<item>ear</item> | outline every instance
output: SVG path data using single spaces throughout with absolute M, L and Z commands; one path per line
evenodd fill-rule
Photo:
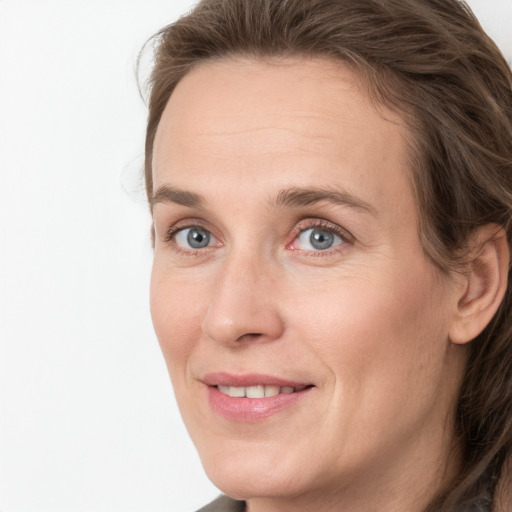
M 504 296 L 507 287 L 509 264 L 509 249 L 506 234 L 502 227 L 495 224 L 488 224 L 478 229 L 469 242 L 470 259 L 463 274 L 463 284 L 462 291 L 458 299 L 456 316 L 450 327 L 449 337 L 452 342 L 458 344 L 464 344 L 474 339 L 484 330 L 495 314 Z

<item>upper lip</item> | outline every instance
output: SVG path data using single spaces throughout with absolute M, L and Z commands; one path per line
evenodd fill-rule
M 313 385 L 308 382 L 290 380 L 270 375 L 254 373 L 237 375 L 223 372 L 218 372 L 216 373 L 210 373 L 206 375 L 201 379 L 203 383 L 209 386 L 221 386 L 244 387 L 263 385 L 272 385 L 282 387 L 292 387 L 297 388 Z

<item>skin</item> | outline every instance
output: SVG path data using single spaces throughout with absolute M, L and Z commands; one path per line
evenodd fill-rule
M 349 66 L 320 59 L 284 61 L 234 60 L 203 63 L 185 76 L 171 96 L 158 128 L 153 155 L 154 191 L 168 186 L 201 196 L 203 205 L 178 203 L 161 197 L 154 201 L 155 249 L 151 288 L 151 309 L 154 326 L 168 367 L 183 418 L 210 478 L 222 491 L 235 498 L 247 500 L 249 512 L 292 511 L 420 512 L 434 492 L 459 468 L 451 418 L 466 358 L 466 345 L 449 341 L 466 286 L 461 277 L 440 271 L 426 255 L 419 240 L 417 207 L 411 186 L 407 154 L 408 129 L 398 115 L 372 103 Z M 257 423 L 229 421 L 211 410 L 202 378 L 210 372 L 262 373 L 315 385 L 300 402 Z M 280 191 L 298 188 L 342 191 L 352 204 L 339 204 L 325 199 L 306 206 L 274 203 Z M 338 235 L 334 247 L 321 251 L 309 245 L 305 231 L 320 225 Z M 198 226 L 212 234 L 210 246 L 194 250 L 186 244 L 187 228 Z

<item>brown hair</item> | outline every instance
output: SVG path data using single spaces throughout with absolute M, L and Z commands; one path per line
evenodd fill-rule
M 145 173 L 148 199 L 152 197 L 152 153 L 155 134 L 165 106 L 176 85 L 191 68 L 206 60 L 245 56 L 251 57 L 324 56 L 350 63 L 357 67 L 374 101 L 391 107 L 403 114 L 412 133 L 411 164 L 413 183 L 421 214 L 419 230 L 426 253 L 443 269 L 449 269 L 461 262 L 465 245 L 476 228 L 488 223 L 496 223 L 505 229 L 509 242 L 512 237 L 512 76 L 510 68 L 492 40 L 486 35 L 467 5 L 459 0 L 203 0 L 187 15 L 161 30 L 155 37 L 155 62 L 150 81 L 149 119 L 147 127 Z M 464 443 L 463 464 L 460 474 L 430 505 L 429 512 L 484 511 L 491 507 L 495 487 L 512 446 L 512 288 L 509 274 L 509 286 L 499 311 L 481 335 L 473 341 L 456 412 L 456 431 Z

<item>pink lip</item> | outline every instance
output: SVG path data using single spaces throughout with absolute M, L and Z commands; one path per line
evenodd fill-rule
M 302 387 L 312 384 L 310 383 L 287 380 L 273 376 L 262 374 L 252 374 L 236 375 L 220 372 L 205 375 L 201 380 L 205 384 L 209 386 L 214 386 L 221 385 L 226 386 L 243 387 L 259 385 L 273 385 L 283 387 Z
M 242 422 L 257 422 L 290 407 L 296 404 L 310 393 L 314 386 L 298 382 L 290 381 L 272 376 L 258 374 L 232 375 L 225 373 L 216 373 L 205 376 L 202 380 L 207 386 L 208 397 L 209 403 L 213 411 L 228 420 Z M 300 388 L 308 385 L 302 390 L 291 393 L 262 398 L 239 398 L 231 397 L 218 390 L 217 385 L 241 387 L 260 385 L 273 385 L 283 387 L 291 387 Z

